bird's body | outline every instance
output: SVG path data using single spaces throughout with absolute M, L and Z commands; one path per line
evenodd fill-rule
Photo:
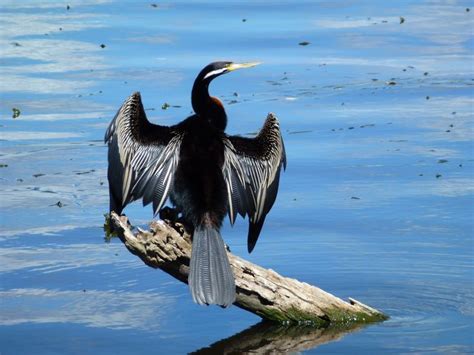
M 204 218 L 212 219 L 215 224 L 220 226 L 227 211 L 227 198 L 226 187 L 222 172 L 222 168 L 224 164 L 224 155 L 223 132 L 212 125 L 196 116 L 192 116 L 183 122 L 181 128 L 186 132 L 182 142 L 179 160 L 170 197 L 172 202 L 191 224 L 195 226 Z
M 144 205 L 153 203 L 154 213 L 158 212 L 168 198 L 194 230 L 190 272 L 188 281 L 194 301 L 201 304 L 217 304 L 228 307 L 235 299 L 235 284 L 220 230 L 224 217 L 228 213 L 232 224 L 237 214 L 249 217 L 248 250 L 252 252 L 266 216 L 273 204 L 277 194 L 280 170 L 286 163 L 284 148 L 277 119 L 271 113 L 256 138 L 247 138 L 226 135 L 224 131 L 227 123 L 227 117 L 222 102 L 208 94 L 208 86 L 212 79 L 226 72 L 243 67 L 249 67 L 255 64 L 235 64 L 228 62 L 216 62 L 205 67 L 196 78 L 192 93 L 192 103 L 195 114 L 176 125 L 168 127 L 153 124 L 147 121 L 139 93 L 133 94 L 125 101 L 107 130 L 105 140 L 109 145 L 109 168 L 108 173 L 110 197 L 110 210 L 120 213 L 126 205 L 142 197 Z

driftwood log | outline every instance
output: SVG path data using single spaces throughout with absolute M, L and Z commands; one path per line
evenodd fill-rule
M 348 303 L 318 288 L 291 278 L 284 277 L 272 270 L 263 268 L 234 255 L 229 251 L 228 255 L 235 278 L 237 296 L 234 305 L 258 315 L 264 319 L 287 324 L 293 323 L 313 325 L 317 327 L 340 326 L 345 326 L 356 323 L 368 323 L 382 321 L 389 318 L 381 312 L 351 298 Z M 110 222 L 115 232 L 130 252 L 141 258 L 144 263 L 153 268 L 159 268 L 182 282 L 187 283 L 191 250 L 191 240 L 183 225 L 179 223 L 167 221 L 153 221 L 150 225 L 150 231 L 139 230 L 135 233 L 132 232 L 127 217 L 118 215 L 112 212 L 110 216 Z

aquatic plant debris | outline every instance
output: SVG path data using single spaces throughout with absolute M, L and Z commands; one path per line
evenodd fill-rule
M 104 240 L 106 243 L 110 243 L 112 239 L 118 237 L 117 231 L 115 230 L 109 215 L 110 214 L 106 213 L 104 214 L 105 220 L 103 225 L 104 235 Z
M 310 133 L 314 131 L 312 130 L 299 130 L 295 131 L 287 131 L 289 135 L 290 134 L 295 134 Z
M 12 118 L 15 119 L 19 117 L 21 113 L 21 111 L 17 108 L 12 108 Z

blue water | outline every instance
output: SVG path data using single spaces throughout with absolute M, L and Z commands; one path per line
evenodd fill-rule
M 279 195 L 253 254 L 246 254 L 246 221 L 239 220 L 233 228 L 226 224 L 222 233 L 233 252 L 263 266 L 320 287 L 342 298 L 353 297 L 390 315 L 388 321 L 327 339 L 316 334 L 304 347 L 290 330 L 284 331 L 296 344 L 284 350 L 276 340 L 266 345 L 275 351 L 345 353 L 469 353 L 474 351 L 474 225 L 473 22 L 473 1 L 323 1 L 159 2 L 105 1 L 1 1 L 0 44 L 0 181 L 0 350 L 1 354 L 148 353 L 185 353 L 207 348 L 217 351 L 216 342 L 224 340 L 228 350 L 251 335 L 256 343 L 264 343 L 269 334 L 248 329 L 260 319 L 237 308 L 200 307 L 192 303 L 187 287 L 160 271 L 147 267 L 117 240 L 105 244 L 102 226 L 108 203 L 106 148 L 102 142 L 105 128 L 127 95 L 140 90 L 150 120 L 172 125 L 190 114 L 190 90 L 195 76 L 204 65 L 214 60 L 263 61 L 262 65 L 221 77 L 212 83 L 211 93 L 224 101 L 229 118 L 228 133 L 247 134 L 258 131 L 268 111 L 279 116 L 287 150 L 288 168 L 282 177 Z M 134 223 L 146 224 L 152 217 L 151 210 L 136 202 L 125 211 Z M 12 108 L 20 109 L 20 117 L 12 118 Z M 179 107 L 160 109 L 165 102 Z

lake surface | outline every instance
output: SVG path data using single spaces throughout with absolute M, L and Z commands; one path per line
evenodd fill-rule
M 474 351 L 474 230 L 473 1 L 337 1 L 145 2 L 94 0 L 61 2 L 1 0 L 0 193 L 0 352 L 4 354 L 155 353 L 159 354 L 230 351 L 246 341 L 255 345 L 250 349 L 315 353 L 470 353 Z M 246 253 L 247 222 L 240 219 L 232 229 L 227 221 L 222 234 L 234 253 L 277 272 L 318 286 L 342 298 L 352 297 L 387 313 L 391 318 L 383 323 L 338 334 L 304 330 L 252 328 L 260 319 L 237 308 L 199 307 L 192 302 L 187 287 L 162 272 L 147 267 L 117 240 L 106 244 L 102 227 L 108 203 L 106 148 L 102 141 L 105 129 L 122 102 L 134 91 L 140 91 L 150 120 L 168 125 L 176 123 L 190 114 L 190 91 L 195 76 L 207 63 L 221 59 L 264 62 L 260 66 L 223 76 L 213 82 L 211 92 L 224 101 L 229 118 L 228 133 L 246 135 L 257 131 L 270 110 L 280 118 L 289 165 L 282 177 L 279 195 L 252 255 Z M 151 209 L 136 202 L 125 210 L 134 224 L 146 224 L 152 217 Z M 164 102 L 173 106 L 163 111 Z

